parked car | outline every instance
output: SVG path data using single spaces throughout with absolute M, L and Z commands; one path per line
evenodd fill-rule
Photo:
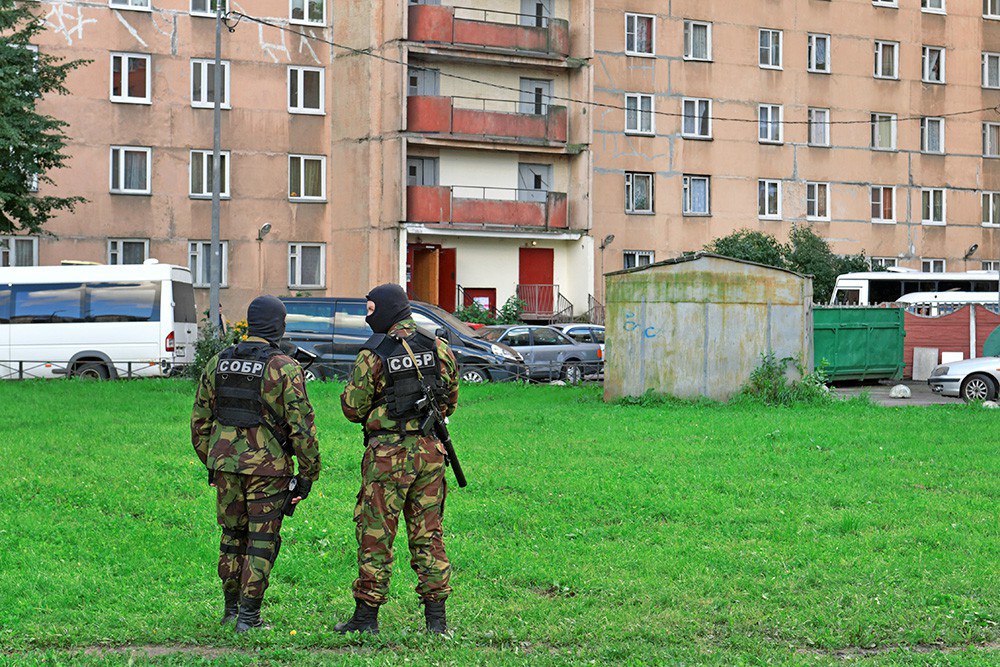
M 982 357 L 939 365 L 932 372 L 928 382 L 933 392 L 946 396 L 959 397 L 967 402 L 980 401 L 996 401 L 1000 390 L 1000 357 Z
M 576 341 L 582 343 L 593 343 L 600 344 L 603 351 L 605 342 L 605 326 L 586 323 L 558 323 L 551 326 Z
M 527 365 L 529 378 L 549 380 L 560 379 L 572 383 L 580 382 L 585 376 L 601 372 L 603 364 L 603 346 L 596 343 L 578 343 L 553 327 L 533 325 L 495 325 L 485 327 L 477 332 L 481 339 L 506 345 L 520 353 Z
M 367 313 L 366 300 L 362 298 L 286 297 L 281 299 L 287 308 L 286 331 L 284 340 L 317 356 L 316 360 L 306 372 L 307 379 L 346 379 L 353 367 L 356 356 L 373 332 L 364 320 Z M 479 339 L 473 330 L 449 313 L 435 306 L 422 302 L 410 301 L 414 319 L 419 327 L 446 340 L 455 353 L 461 379 L 470 382 L 502 381 L 526 376 L 526 368 L 521 355 L 505 345 Z

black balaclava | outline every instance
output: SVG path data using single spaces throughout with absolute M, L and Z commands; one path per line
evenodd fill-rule
M 274 344 L 279 342 L 285 331 L 286 309 L 283 303 L 274 296 L 266 295 L 255 298 L 248 307 L 247 317 L 248 329 L 248 335 L 262 338 Z
M 391 283 L 381 285 L 372 289 L 366 297 L 376 305 L 373 313 L 366 317 L 366 321 L 375 333 L 387 334 L 390 328 L 399 321 L 411 317 L 412 313 L 406 292 L 400 285 Z

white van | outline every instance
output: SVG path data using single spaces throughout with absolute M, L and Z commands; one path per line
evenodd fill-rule
M 0 268 L 0 379 L 16 379 L 79 376 L 99 379 L 162 376 L 175 373 L 194 360 L 197 329 L 195 301 L 189 268 L 150 262 L 143 265 L 85 265 Z

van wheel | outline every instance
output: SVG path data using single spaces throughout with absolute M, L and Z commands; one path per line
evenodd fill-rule
M 466 382 L 473 383 L 483 383 L 489 380 L 488 376 L 484 371 L 474 368 L 470 368 L 463 371 L 461 375 L 461 379 Z
M 103 381 L 109 379 L 109 373 L 107 368 L 104 364 L 97 362 L 89 362 L 76 365 L 73 375 L 82 379 Z

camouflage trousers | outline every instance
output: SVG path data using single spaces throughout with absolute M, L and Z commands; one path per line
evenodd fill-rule
M 405 521 L 411 558 L 410 563 L 419 580 L 416 591 L 422 599 L 434 601 L 444 600 L 452 590 L 449 584 L 451 569 L 444 549 L 442 521 L 446 493 L 444 446 L 434 438 L 408 437 L 399 442 L 370 441 L 362 461 L 362 484 L 354 514 L 358 546 L 359 575 L 353 585 L 353 596 L 376 606 L 386 602 L 393 561 L 393 544 L 401 512 Z
M 243 598 L 262 598 L 268 586 L 270 573 L 280 549 L 280 530 L 289 481 L 289 477 L 270 477 L 217 472 L 214 478 L 217 491 L 217 519 L 222 528 L 218 572 L 226 592 L 239 591 Z

